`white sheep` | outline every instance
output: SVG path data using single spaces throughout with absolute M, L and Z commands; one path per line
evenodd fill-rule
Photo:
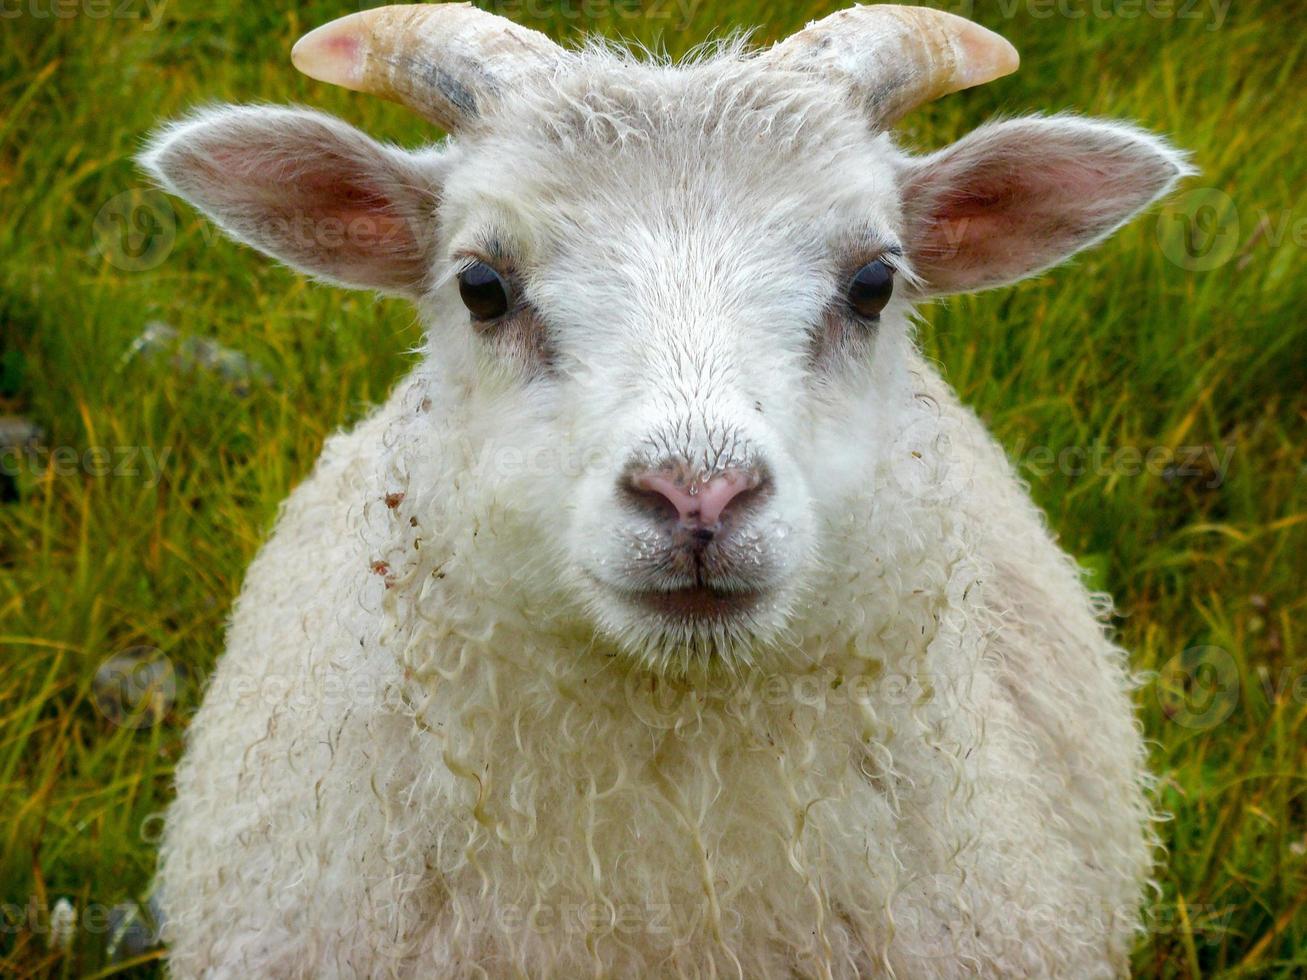
M 336 119 L 301 109 L 223 106 L 163 129 L 142 159 L 157 179 L 239 239 L 319 278 L 410 297 L 430 328 L 422 361 L 364 424 L 332 437 L 251 568 L 178 775 L 158 873 L 173 974 L 186 977 L 577 976 L 1110 976 L 1125 973 L 1155 843 L 1126 657 L 998 446 L 913 346 L 912 306 L 933 296 L 1011 283 L 1095 243 L 1168 190 L 1188 168 L 1176 150 L 1131 126 L 1063 116 L 996 122 L 926 157 L 900 151 L 886 129 L 916 104 L 1015 70 L 1013 48 L 974 23 L 926 9 L 877 5 L 840 11 L 764 52 L 724 43 L 680 63 L 642 60 L 600 44 L 567 53 L 540 35 L 463 4 L 365 10 L 310 33 L 293 54 L 307 74 L 405 102 L 456 136 L 418 153 L 381 145 Z

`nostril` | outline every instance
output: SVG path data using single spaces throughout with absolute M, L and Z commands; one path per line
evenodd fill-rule
M 678 502 L 674 486 L 668 478 L 654 473 L 638 472 L 627 475 L 618 485 L 622 494 L 632 505 L 650 516 L 666 523 L 676 523 L 683 516 L 682 503 Z
M 771 495 L 773 487 L 770 471 L 764 467 L 757 467 L 746 470 L 747 476 L 744 486 L 729 500 L 729 511 L 736 516 L 758 507 Z
M 734 515 L 742 512 L 749 499 L 762 484 L 763 478 L 761 471 L 754 468 L 729 468 L 714 475 L 697 489 L 700 522 L 706 525 L 716 525 L 728 510 Z

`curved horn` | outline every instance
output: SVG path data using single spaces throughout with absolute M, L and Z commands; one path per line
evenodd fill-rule
M 313 30 L 298 41 L 291 52 L 292 63 L 302 72 L 315 79 L 402 103 L 448 131 L 456 130 L 476 117 L 495 96 L 523 76 L 557 60 L 563 50 L 544 35 L 464 3 L 383 6 L 351 14 Z
M 857 6 L 829 15 L 775 45 L 762 56 L 778 67 L 829 72 L 844 78 L 875 121 L 886 127 L 919 105 L 956 91 L 981 84 L 1015 71 L 1020 61 L 1016 50 L 1006 39 L 964 18 L 928 7 L 888 5 Z

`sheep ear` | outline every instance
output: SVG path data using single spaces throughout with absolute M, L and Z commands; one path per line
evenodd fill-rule
M 335 118 L 306 110 L 231 106 L 207 111 L 157 132 L 139 162 L 168 190 L 190 202 L 234 238 L 311 275 L 348 286 L 374 289 L 415 298 L 423 292 L 432 268 L 435 236 L 434 219 L 441 170 L 440 155 L 411 153 L 380 144 Z
M 1023 119 L 986 125 L 936 154 L 902 161 L 900 175 L 907 249 L 925 295 L 971 291 L 1010 283 L 1052 266 L 1100 240 L 1171 189 L 1180 177 L 1192 172 L 1182 155 L 1154 136 L 1127 125 L 1065 117 Z

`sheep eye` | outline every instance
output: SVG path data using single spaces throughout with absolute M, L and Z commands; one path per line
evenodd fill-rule
M 509 308 L 508 290 L 500 274 L 484 262 L 474 261 L 458 274 L 460 296 L 475 320 L 492 320 L 504 314 Z
M 893 269 L 883 261 L 878 259 L 864 266 L 852 277 L 847 292 L 847 300 L 851 308 L 862 318 L 875 319 L 887 304 L 893 292 Z

